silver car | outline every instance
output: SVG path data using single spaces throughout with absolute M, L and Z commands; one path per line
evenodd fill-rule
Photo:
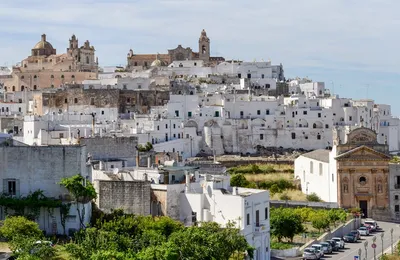
M 358 229 L 357 230 L 361 236 L 367 236 L 369 235 L 369 231 L 368 228 L 364 227 L 361 227 Z
M 323 246 L 319 244 L 313 244 L 311 247 L 315 249 L 317 253 L 317 256 L 320 258 L 324 256 Z
M 320 259 L 319 254 L 314 248 L 305 248 L 303 254 L 302 259 L 305 260 L 315 260 Z
M 343 238 L 337 237 L 333 237 L 332 240 L 334 240 L 338 245 L 340 249 L 344 249 L 345 245 L 345 240 L 344 242 Z

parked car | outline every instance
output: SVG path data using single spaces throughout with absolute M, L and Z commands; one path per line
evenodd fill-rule
M 364 224 L 368 224 L 371 225 L 372 231 L 375 231 L 379 229 L 379 227 L 376 221 L 375 220 L 367 219 L 369 220 L 366 220 L 365 219 Z
M 331 240 L 327 240 L 326 242 L 330 243 L 332 247 L 332 250 L 335 251 L 339 251 L 339 247 L 340 248 L 338 243 L 334 240 L 333 239 Z
M 369 231 L 367 227 L 361 227 L 358 229 L 357 230 L 361 237 L 362 236 L 367 236 L 369 235 Z
M 354 234 L 356 236 L 357 240 L 360 239 L 360 233 L 356 230 L 352 230 L 350 233 Z
M 324 254 L 323 250 L 322 245 L 318 244 L 312 244 L 314 245 L 310 246 L 316 250 L 318 254 L 317 254 L 320 258 L 324 256 Z
M 366 223 L 362 224 L 361 223 L 361 227 L 366 227 L 368 230 L 370 234 L 372 232 L 372 228 L 370 224 L 364 224 Z
M 305 260 L 312 260 L 316 259 L 314 260 L 320 259 L 319 255 L 319 251 L 318 253 L 314 248 L 305 248 L 303 254 L 302 259 Z
M 331 244 L 327 242 L 320 242 L 320 246 L 321 244 L 323 249 L 324 254 L 331 254 L 333 250 Z
M 344 249 L 345 247 L 345 242 L 343 238 L 337 237 L 333 237 L 332 240 L 336 242 L 339 246 L 340 249 Z
M 349 234 L 346 234 L 343 238 L 345 242 L 349 242 L 352 243 L 357 242 L 357 236 L 352 233 L 347 233 Z

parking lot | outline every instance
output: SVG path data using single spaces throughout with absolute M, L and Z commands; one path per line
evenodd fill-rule
M 399 224 L 384 222 L 377 222 L 381 229 L 376 232 L 371 233 L 369 236 L 362 236 L 360 240 L 355 243 L 346 243 L 345 248 L 331 254 L 327 254 L 321 259 L 344 260 L 354 260 L 356 255 L 357 257 L 360 249 L 361 249 L 361 256 L 360 260 L 364 260 L 365 259 L 370 260 L 374 260 L 374 250 L 371 245 L 373 244 L 373 238 L 376 237 L 375 246 L 376 244 L 375 252 L 376 258 L 384 252 L 390 254 L 392 241 L 393 241 L 393 247 L 395 250 L 395 244 L 399 241 L 400 235 L 400 229 Z M 391 236 L 390 229 L 393 228 L 393 233 Z M 291 258 L 294 259 L 303 259 L 300 257 L 298 258 Z M 365 242 L 367 242 L 367 246 L 365 248 Z M 380 236 L 383 234 L 383 237 Z M 367 255 L 364 253 L 367 252 Z

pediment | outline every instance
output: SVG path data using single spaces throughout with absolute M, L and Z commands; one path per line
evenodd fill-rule
M 377 142 L 377 137 L 376 133 L 372 130 L 367 128 L 362 127 L 357 129 L 356 129 L 349 133 L 348 136 L 348 144 L 376 144 Z
M 334 159 L 339 160 L 356 160 L 358 161 L 363 160 L 367 161 L 374 160 L 382 160 L 389 161 L 391 157 L 385 154 L 374 150 L 366 146 L 361 146 L 346 152 L 339 155 Z

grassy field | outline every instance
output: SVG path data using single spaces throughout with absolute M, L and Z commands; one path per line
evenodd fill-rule
M 289 165 L 283 164 L 282 165 L 278 164 L 249 164 L 251 165 L 246 165 L 234 167 L 233 167 L 228 170 L 232 173 L 253 174 L 258 174 L 263 173 L 267 174 L 272 173 L 293 173 L 294 171 L 294 167 L 293 165 Z
M 284 200 L 282 197 L 282 195 L 286 195 L 291 199 L 289 200 L 298 201 L 307 201 L 306 196 L 307 195 L 301 192 L 303 191 L 299 190 L 285 190 L 284 192 L 280 193 L 273 194 L 270 199 L 273 200 Z

